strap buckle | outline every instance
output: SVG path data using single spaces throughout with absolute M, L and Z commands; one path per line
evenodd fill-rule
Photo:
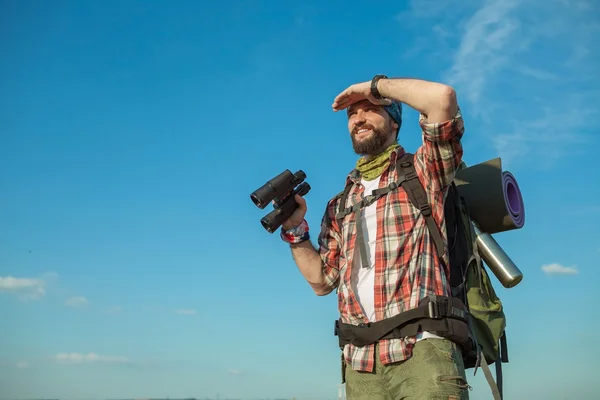
M 428 306 L 429 318 L 434 319 L 441 319 L 442 315 L 440 311 L 439 303 L 435 301 L 430 299 Z
M 422 214 L 426 217 L 432 215 L 432 211 L 431 207 L 428 202 L 424 202 L 426 203 L 420 205 L 420 210 Z
M 368 194 L 370 195 L 365 196 L 362 201 L 365 206 L 368 206 L 372 204 L 376 199 L 376 197 L 372 194 Z

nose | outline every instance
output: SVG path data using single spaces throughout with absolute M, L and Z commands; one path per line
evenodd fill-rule
M 365 115 L 363 111 L 364 110 L 357 110 L 354 115 L 354 123 L 355 125 L 361 123 L 365 121 Z

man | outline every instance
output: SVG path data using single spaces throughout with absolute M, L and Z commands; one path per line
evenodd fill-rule
M 326 295 L 337 288 L 340 317 L 345 324 L 357 325 L 386 319 L 417 306 L 420 300 L 432 294 L 450 296 L 447 247 L 441 263 L 423 216 L 419 210 L 411 205 L 403 188 L 397 188 L 361 210 L 360 221 L 352 211 L 339 220 L 340 195 L 336 196 L 328 202 L 318 238 L 318 250 L 311 245 L 308 225 L 305 219 L 307 204 L 301 196 L 295 196 L 299 207 L 282 226 L 281 238 L 290 244 L 293 256 L 301 272 L 317 295 Z M 334 111 L 347 110 L 349 135 L 355 151 L 361 157 L 346 179 L 351 188 L 343 207 L 352 206 L 376 189 L 385 187 L 398 177 L 394 162 L 406 152 L 397 142 L 402 121 L 402 102 L 419 111 L 424 144 L 415 152 L 414 163 L 417 174 L 426 191 L 435 221 L 445 233 L 444 210 L 445 195 L 462 159 L 463 150 L 460 141 L 465 130 L 454 90 L 447 85 L 415 79 L 390 79 L 379 74 L 372 80 L 352 85 L 338 95 L 332 105 Z M 385 339 L 363 346 L 346 344 L 342 350 L 343 379 L 348 399 L 468 399 L 468 386 L 460 350 L 455 343 L 427 332 L 419 332 L 417 336 Z M 358 241 L 360 237 L 364 238 L 364 246 Z

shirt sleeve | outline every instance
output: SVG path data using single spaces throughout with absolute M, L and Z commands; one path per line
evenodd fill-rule
M 429 193 L 439 193 L 448 187 L 454 178 L 457 171 L 462 160 L 463 152 L 463 148 L 461 142 L 464 132 L 464 124 L 460 108 L 458 108 L 457 112 L 453 118 L 446 121 L 431 123 L 426 123 L 426 116 L 421 113 L 419 122 L 422 130 L 423 138 L 423 145 L 418 149 L 416 153 L 421 165 L 416 165 L 421 171 L 424 183 Z
M 321 259 L 323 263 L 323 270 L 326 284 L 333 289 L 337 288 L 339 281 L 339 262 L 341 251 L 341 236 L 339 228 L 335 220 L 335 205 L 338 203 L 332 199 L 328 204 L 321 223 L 321 230 L 318 239 L 319 251 Z

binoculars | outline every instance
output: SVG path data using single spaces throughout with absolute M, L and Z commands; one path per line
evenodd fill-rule
M 253 202 L 258 208 L 263 209 L 272 201 L 275 209 L 263 217 L 260 221 L 265 230 L 272 234 L 275 231 L 291 216 L 298 206 L 294 198 L 295 194 L 302 196 L 306 195 L 311 189 L 309 184 L 305 181 L 306 175 L 301 169 L 294 174 L 286 170 L 267 182 L 257 190 L 251 193 L 250 197 Z

